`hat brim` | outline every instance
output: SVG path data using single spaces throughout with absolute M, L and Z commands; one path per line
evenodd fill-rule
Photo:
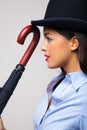
M 82 32 L 87 33 L 87 22 L 84 20 L 77 19 L 73 18 L 65 18 L 61 17 L 63 18 L 49 18 L 41 20 L 31 21 L 31 24 L 37 26 L 42 26 L 51 28 L 60 29 L 64 29 L 78 31 Z

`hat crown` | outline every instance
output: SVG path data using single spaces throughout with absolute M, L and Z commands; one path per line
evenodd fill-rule
M 34 25 L 41 26 L 45 26 L 50 28 L 59 29 L 71 30 L 79 32 L 87 33 L 87 0 L 50 0 L 47 7 L 44 19 L 35 21 L 32 21 L 33 26 Z
M 73 18 L 87 21 L 87 0 L 50 0 L 48 4 L 47 9 L 45 15 L 45 19 L 50 18 L 62 18 L 60 17 L 65 18 Z

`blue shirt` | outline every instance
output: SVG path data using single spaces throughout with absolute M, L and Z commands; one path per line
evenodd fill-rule
M 47 92 L 41 103 L 38 107 L 35 113 L 34 118 L 34 130 L 87 130 L 87 75 L 82 72 L 74 72 L 72 73 L 66 74 L 66 76 L 64 79 L 52 93 L 52 99 L 51 104 L 48 110 L 47 111 L 48 103 L 48 94 Z M 57 76 L 56 78 L 57 80 L 59 76 Z

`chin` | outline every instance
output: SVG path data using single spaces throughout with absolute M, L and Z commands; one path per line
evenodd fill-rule
M 56 66 L 48 65 L 49 70 L 50 69 L 55 69 L 60 67 Z

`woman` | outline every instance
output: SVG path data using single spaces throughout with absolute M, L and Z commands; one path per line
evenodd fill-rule
M 49 84 L 47 88 L 47 92 L 41 103 L 38 107 L 34 116 L 34 129 L 37 130 L 87 130 L 87 14 L 86 16 L 87 8 L 87 1 L 85 0 L 50 0 L 46 11 L 45 17 L 43 20 L 33 21 L 31 23 L 36 26 L 43 26 L 44 41 L 42 45 L 41 49 L 44 53 L 45 59 L 47 63 L 48 67 L 52 69 L 61 67 L 62 73 L 53 79 Z
M 62 73 L 56 77 L 49 83 L 47 88 L 47 92 L 41 103 L 38 107 L 34 116 L 34 129 L 37 130 L 87 130 L 87 77 L 87 45 L 87 0 L 50 0 L 46 11 L 45 17 L 43 20 L 33 21 L 32 22 L 33 25 L 38 26 L 43 26 L 44 40 L 41 49 L 44 53 L 46 62 L 47 62 L 48 67 L 52 69 L 61 67 Z

